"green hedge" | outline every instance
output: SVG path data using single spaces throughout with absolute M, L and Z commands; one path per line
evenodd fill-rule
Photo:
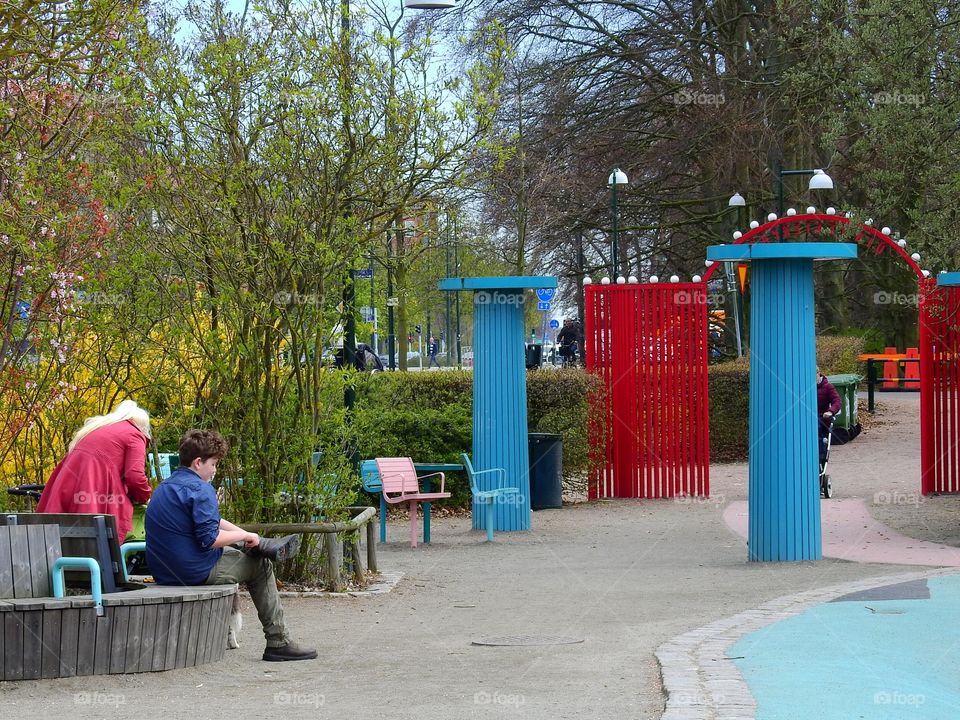
M 356 377 L 357 398 L 353 423 L 360 457 L 364 459 L 382 456 L 411 456 L 417 461 L 460 462 L 460 453 L 472 453 L 472 372 L 443 371 L 407 373 L 376 373 Z M 600 381 L 579 369 L 530 371 L 527 375 L 528 422 L 530 432 L 552 432 L 562 434 L 564 475 L 570 477 L 586 472 L 589 464 L 587 403 L 590 392 L 603 392 Z M 452 475 L 447 489 L 454 495 L 446 504 L 465 507 L 469 502 L 469 489 L 465 477 Z
M 711 461 L 716 462 L 739 462 L 748 460 L 749 368 L 749 359 L 746 357 L 737 361 L 709 366 L 710 441 Z M 825 374 L 857 373 L 864 374 L 863 364 L 856 357 L 864 351 L 865 341 L 863 337 L 845 336 L 821 336 L 816 339 L 818 365 Z
M 738 462 L 747 460 L 749 447 L 748 428 L 749 402 L 749 363 L 747 359 L 709 366 L 709 412 L 710 454 L 712 462 Z

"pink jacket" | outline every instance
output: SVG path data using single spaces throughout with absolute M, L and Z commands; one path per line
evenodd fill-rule
M 47 483 L 37 506 L 37 512 L 108 513 L 116 517 L 118 540 L 121 543 L 132 527 L 133 502 L 144 503 L 149 499 L 152 490 L 145 473 L 145 463 L 148 438 L 130 421 L 122 421 L 95 430 L 78 442 L 54 470 Z

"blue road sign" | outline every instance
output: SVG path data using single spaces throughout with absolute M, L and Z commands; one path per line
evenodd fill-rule
M 551 319 L 549 323 L 549 327 L 552 329 L 556 329 L 560 327 L 560 322 L 555 319 Z
M 353 269 L 354 279 L 371 279 L 373 276 L 373 268 Z
M 548 312 L 551 310 L 551 302 L 537 302 L 537 308 L 539 311 Z
M 549 302 L 554 296 L 556 291 L 555 288 L 538 288 L 536 292 L 538 299 L 542 302 Z

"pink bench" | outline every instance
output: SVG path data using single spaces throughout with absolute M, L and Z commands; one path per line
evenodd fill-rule
M 443 472 L 432 473 L 418 477 L 412 459 L 407 458 L 377 458 L 376 463 L 382 486 L 381 490 L 383 498 L 390 504 L 409 503 L 411 547 L 417 547 L 417 507 L 419 502 L 429 502 L 439 499 L 448 498 L 452 495 L 444 491 L 445 476 Z M 441 484 L 439 492 L 421 493 L 419 479 L 440 475 Z

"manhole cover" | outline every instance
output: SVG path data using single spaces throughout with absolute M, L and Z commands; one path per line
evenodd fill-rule
M 576 644 L 584 642 L 584 639 L 562 636 L 542 636 L 520 635 L 518 636 L 496 636 L 483 638 L 471 641 L 473 645 L 492 646 L 536 646 L 553 645 Z

